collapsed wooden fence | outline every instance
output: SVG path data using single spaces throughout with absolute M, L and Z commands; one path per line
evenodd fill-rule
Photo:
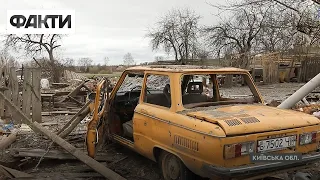
M 28 125 L 34 132 L 43 134 L 50 138 L 52 141 L 48 148 L 54 143 L 59 145 L 72 155 L 108 179 L 113 180 L 126 180 L 123 177 L 95 160 L 63 139 L 65 137 L 75 128 L 86 115 L 90 113 L 89 102 L 81 108 L 79 112 L 73 116 L 69 122 L 56 134 L 43 127 L 39 122 L 41 122 L 41 114 L 42 110 L 41 103 L 41 95 L 40 88 L 41 72 L 41 68 L 25 68 L 20 77 L 23 82 L 19 81 L 15 68 L 8 68 L 4 66 L 0 66 L 0 102 L 1 118 L 11 118 L 14 120 L 14 124 L 19 124 L 23 123 Z M 10 143 L 2 144 L 0 142 L 1 148 L 6 148 Z
M 265 54 L 260 56 L 256 56 L 251 59 L 251 67 L 253 71 L 253 76 L 255 79 L 256 74 L 255 70 L 258 68 L 262 69 L 262 78 L 261 76 L 263 83 L 269 84 L 267 83 L 274 83 L 279 81 L 279 64 L 280 58 L 279 53 L 271 53 L 269 54 Z
M 320 73 L 320 57 L 312 57 L 314 58 L 310 58 L 302 62 L 302 66 L 301 75 L 299 81 L 301 82 L 305 82 L 311 79 L 316 76 L 316 75 Z
M 40 82 L 41 76 L 41 68 L 25 68 L 22 74 L 18 75 L 15 68 L 13 67 L 0 66 L 0 90 L 15 106 L 19 107 L 26 116 L 30 118 L 31 117 L 33 121 L 42 122 L 41 111 L 42 111 L 41 98 Z M 0 118 L 12 118 L 13 121 L 17 123 L 22 122 L 14 113 L 10 112 L 10 109 L 1 97 L 0 100 Z

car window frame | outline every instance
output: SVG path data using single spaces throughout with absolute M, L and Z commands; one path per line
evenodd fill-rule
M 173 105 L 172 100 L 173 102 L 172 89 L 172 80 L 171 76 L 167 73 L 156 72 L 148 71 L 144 73 L 144 78 L 141 92 L 140 97 L 139 104 L 144 104 L 159 108 L 163 109 L 167 109 L 168 110 L 172 109 Z M 167 107 L 154 104 L 149 103 L 144 101 L 145 99 L 147 84 L 147 79 L 149 75 L 168 76 L 170 83 L 170 96 L 171 102 L 170 107 Z
M 257 97 L 258 103 L 264 104 L 264 101 L 261 94 L 255 84 L 251 76 L 248 72 L 237 72 L 239 71 L 234 72 L 230 72 L 216 71 L 217 72 L 211 71 L 203 71 L 199 72 L 195 71 L 196 72 L 187 72 L 181 73 L 180 77 L 179 78 L 180 80 L 186 75 L 203 75 L 207 74 L 212 75 L 216 75 L 216 76 L 221 74 L 226 75 L 236 75 L 234 74 L 243 75 L 246 82 L 247 80 L 248 82 L 248 87 L 256 99 Z M 217 92 L 218 99 L 216 100 L 220 101 L 220 88 L 221 87 L 217 86 Z M 179 85 L 180 91 L 181 91 L 180 96 L 182 96 L 181 82 L 182 81 L 179 81 Z M 182 101 L 182 97 L 180 99 L 181 106 L 185 109 L 184 105 Z

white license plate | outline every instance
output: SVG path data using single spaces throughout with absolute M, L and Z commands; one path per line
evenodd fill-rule
M 270 139 L 262 140 L 258 141 L 257 148 L 258 152 L 269 151 L 279 150 L 282 149 L 290 147 L 294 147 L 296 144 L 296 135 L 292 135 L 294 136 L 289 136 L 285 137 Z

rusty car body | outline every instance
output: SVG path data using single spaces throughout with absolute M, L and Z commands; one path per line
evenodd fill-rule
M 298 111 L 280 109 L 265 105 L 261 95 L 254 83 L 250 73 L 246 70 L 235 68 L 222 68 L 191 66 L 140 66 L 129 68 L 123 72 L 119 80 L 111 92 L 107 91 L 108 83 L 105 79 L 98 85 L 92 107 L 93 113 L 92 119 L 89 123 L 86 141 L 89 155 L 94 157 L 98 145 L 107 141 L 114 141 L 123 145 L 154 161 L 159 162 L 164 179 L 192 179 L 196 175 L 210 178 L 218 176 L 228 178 L 235 177 L 239 179 L 304 165 L 320 159 L 319 148 L 320 127 L 318 118 Z M 275 153 L 303 153 L 302 159 L 298 162 L 254 163 L 249 160 L 249 153 Z M 234 93 L 239 91 L 245 83 L 250 91 L 251 95 L 225 96 L 219 92 L 225 89 L 218 81 L 217 76 L 226 76 L 241 77 L 242 85 L 236 85 Z M 202 76 L 210 79 L 211 86 L 193 81 L 193 76 Z M 208 87 L 212 90 L 211 96 L 204 94 L 204 87 Z M 162 84 L 154 79 L 148 80 L 154 76 L 160 77 Z M 127 89 L 122 87 L 125 83 L 130 84 Z

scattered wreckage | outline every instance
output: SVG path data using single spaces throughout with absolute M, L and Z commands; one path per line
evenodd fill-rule
M 124 71 L 114 88 L 109 92 L 110 83 L 106 80 L 102 80 L 98 85 L 95 93 L 88 95 L 92 103 L 90 108 L 93 113 L 92 119 L 88 124 L 86 140 L 88 155 L 94 157 L 100 145 L 113 141 L 131 149 L 148 158 L 159 163 L 164 179 L 192 179 L 195 175 L 211 178 L 215 177 L 243 179 L 248 178 L 252 179 L 266 177 L 273 173 L 288 171 L 292 171 L 310 166 L 309 164 L 320 160 L 319 145 L 320 135 L 319 131 L 320 125 L 319 119 L 312 115 L 292 110 L 266 106 L 259 91 L 255 85 L 249 72 L 243 69 L 231 68 L 219 68 L 191 66 L 149 66 L 145 67 L 132 67 Z M 255 163 L 250 157 L 251 153 L 268 154 L 276 153 L 282 155 L 289 153 L 297 153 L 302 155 L 300 161 L 271 162 Z M 237 82 L 232 84 L 232 88 L 224 88 L 219 81 L 220 76 L 229 76 L 236 77 Z M 246 94 L 236 94 L 240 88 L 247 88 Z M 204 77 L 210 81 L 197 81 L 198 77 Z M 211 89 L 210 93 L 204 93 L 204 87 Z M 294 104 L 287 104 L 287 109 Z M 295 176 L 304 176 L 299 173 Z
M 304 101 L 308 105 L 288 110 L 284 110 L 274 107 L 266 106 L 248 71 L 234 68 L 208 68 L 196 66 L 151 66 L 129 68 L 124 72 L 115 86 L 107 79 L 103 79 L 99 84 L 80 82 L 75 86 L 73 91 L 67 93 L 63 92 L 66 97 L 54 104 L 67 107 L 66 102 L 70 101 L 82 107 L 56 134 L 43 128 L 45 123 L 32 122 L 10 103 L 10 99 L 3 99 L 10 105 L 13 112 L 23 119 L 31 128 L 44 134 L 65 149 L 65 151 L 44 149 L 15 149 L 17 157 L 40 157 L 39 163 L 42 158 L 79 159 L 108 179 L 123 179 L 121 177 L 76 149 L 68 143 L 70 136 L 66 140 L 62 140 L 80 123 L 86 123 L 84 119 L 89 113 L 91 118 L 88 124 L 86 140 L 88 155 L 94 157 L 96 161 L 104 157 L 97 153 L 98 146 L 111 142 L 116 142 L 125 146 L 160 164 L 163 176 L 167 179 L 187 179 L 199 175 L 205 177 L 215 177 L 243 179 L 259 179 L 279 173 L 294 172 L 312 166 L 318 159 L 317 151 L 319 142 L 318 123 L 319 104 L 314 104 Z M 277 154 L 284 155 L 291 152 L 304 154 L 301 162 L 269 162 L 257 163 L 251 162 L 249 153 Z M 15 131 L 11 131 L 7 136 L 0 136 L 0 149 L 8 147 L 17 137 Z M 26 177 L 30 175 L 0 165 L 0 171 L 7 172 L 7 177 Z M 81 89 L 94 89 L 95 93 L 89 94 L 87 103 L 80 102 L 75 98 Z M 309 174 L 297 172 L 294 179 L 308 179 Z M 232 87 L 225 86 L 225 79 L 232 76 Z M 14 129 L 10 123 L 1 129 Z M 288 105 L 290 109 L 300 97 Z M 310 92 L 312 88 L 308 88 L 301 97 Z M 122 156 L 117 162 L 127 158 Z M 299 89 L 292 97 L 296 97 Z M 317 79 L 312 85 L 319 82 Z M 65 86 L 63 83 L 56 86 Z M 19 130 L 26 128 L 21 126 Z

